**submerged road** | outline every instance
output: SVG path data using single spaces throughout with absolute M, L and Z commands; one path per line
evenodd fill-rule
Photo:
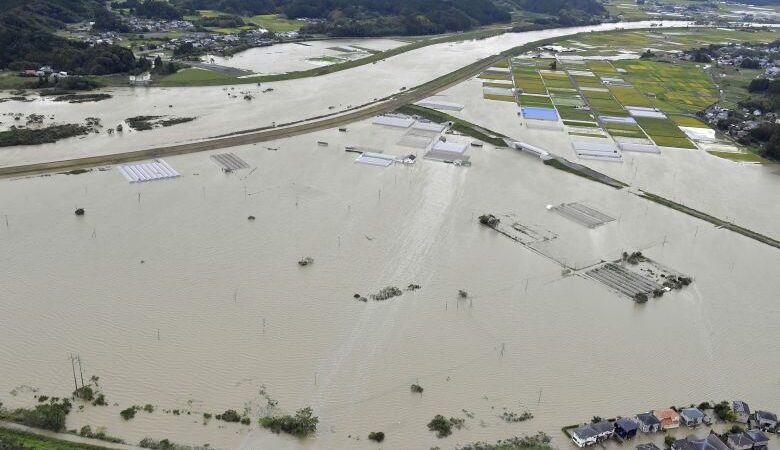
M 506 57 L 506 54 L 499 54 L 481 60 L 419 86 L 345 113 L 341 112 L 319 118 L 305 120 L 300 123 L 254 131 L 240 132 L 225 136 L 189 143 L 122 152 L 108 155 L 102 155 L 39 163 L 0 167 L 0 177 L 4 177 L 70 170 L 74 169 L 129 162 L 218 149 L 275 140 L 331 128 L 366 119 L 393 111 L 401 106 L 421 100 L 477 75 L 500 60 Z M 543 40 L 522 46 L 518 48 L 535 47 Z

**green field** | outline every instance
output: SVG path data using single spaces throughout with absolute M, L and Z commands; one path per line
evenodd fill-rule
M 230 84 L 235 83 L 237 77 L 222 73 L 208 70 L 190 68 L 181 70 L 176 73 L 161 79 L 160 86 L 192 86 L 215 85 Z
M 274 15 L 258 15 L 247 18 L 249 21 L 261 27 L 273 32 L 286 32 L 299 30 L 302 26 L 304 22 L 280 18 Z

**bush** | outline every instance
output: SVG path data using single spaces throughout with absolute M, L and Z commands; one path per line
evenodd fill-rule
M 251 421 L 249 417 L 248 417 L 245 416 L 240 419 L 240 423 L 243 425 L 250 425 Z
M 154 411 L 154 406 L 150 404 L 146 404 L 143 408 L 144 411 L 149 413 L 153 413 Z
M 438 438 L 443 438 L 452 434 L 452 428 L 460 429 L 464 423 L 464 419 L 462 419 L 451 417 L 448 419 L 441 415 L 437 414 L 428 424 L 427 426 L 430 431 L 435 431 Z
M 39 404 L 33 409 L 18 409 L 2 417 L 7 420 L 28 426 L 57 432 L 64 431 L 66 418 L 72 407 L 71 401 L 64 399 L 60 402 L 59 399 L 52 399 L 47 403 Z
M 108 406 L 107 402 L 103 393 L 99 393 L 95 398 L 93 402 L 92 403 L 93 406 Z
M 708 402 L 704 401 L 706 402 L 702 402 L 698 405 L 698 409 L 703 410 L 705 410 L 712 409 L 712 405 Z
M 736 416 L 732 409 L 727 401 L 723 401 L 713 406 L 714 413 L 717 418 L 723 421 L 731 422 L 736 420 Z
M 94 392 L 90 385 L 86 385 L 76 389 L 73 393 L 73 397 L 79 399 L 87 401 L 92 401 L 94 398 Z
M 137 406 L 132 406 L 126 409 L 125 409 L 120 412 L 120 416 L 126 421 L 128 421 L 134 418 L 137 411 L 141 408 Z
M 316 428 L 319 421 L 318 417 L 314 416 L 312 408 L 309 407 L 297 410 L 295 416 L 286 415 L 282 416 L 271 416 L 260 418 L 260 425 L 276 433 L 283 432 L 296 436 L 303 437 L 316 432 Z
M 156 441 L 151 438 L 147 437 L 140 441 L 139 445 L 141 448 L 145 448 L 159 450 L 173 450 L 176 448 L 175 444 L 171 443 L 168 439 L 164 439 L 160 441 Z
M 381 432 L 370 432 L 367 439 L 380 443 L 384 440 L 385 436 L 384 432 L 379 431 Z
M 234 410 L 230 409 L 219 415 L 216 417 L 218 420 L 222 420 L 227 422 L 236 423 L 240 422 L 241 416 Z

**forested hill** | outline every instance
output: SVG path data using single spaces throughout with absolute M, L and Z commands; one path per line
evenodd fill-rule
M 291 18 L 305 18 L 324 19 L 321 23 L 309 27 L 307 31 L 334 35 L 373 36 L 393 34 L 428 34 L 467 30 L 476 26 L 498 23 L 508 23 L 511 19 L 509 13 L 495 4 L 492 0 L 173 0 L 175 5 L 185 10 L 215 9 L 236 14 L 249 15 L 271 13 L 279 13 Z
M 118 46 L 108 45 L 90 46 L 86 43 L 69 40 L 56 36 L 53 32 L 61 27 L 66 23 L 89 19 L 95 16 L 96 12 L 106 11 L 105 4 L 102 0 L 0 0 L 0 68 L 9 68 L 15 70 L 37 68 L 43 65 L 51 65 L 60 70 L 77 73 L 102 74 L 126 72 L 134 68 L 136 61 L 132 51 Z

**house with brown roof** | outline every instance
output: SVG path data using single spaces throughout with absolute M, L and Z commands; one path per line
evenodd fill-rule
M 661 426 L 663 430 L 677 428 L 680 426 L 680 415 L 674 410 L 670 408 L 665 409 L 652 410 L 653 415 L 661 422 Z

